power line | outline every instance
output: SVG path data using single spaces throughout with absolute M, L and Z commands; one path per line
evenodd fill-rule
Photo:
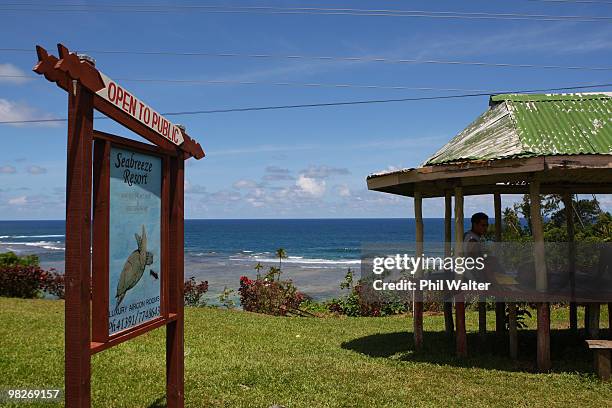
M 154 5 L 150 6 L 123 4 L 101 5 L 84 5 L 76 4 L 54 5 L 47 5 L 32 3 L 7 3 L 2 5 L 2 11 L 53 12 L 119 12 L 156 13 L 181 12 L 226 13 L 249 14 L 273 14 L 332 15 L 394 17 L 464 19 L 522 20 L 543 21 L 605 22 L 612 20 L 611 16 L 557 15 L 539 14 L 468 12 L 413 10 L 385 9 L 326 8 L 314 7 L 283 7 L 261 6 L 230 6 L 208 5 Z M 19 6 L 12 9 L 10 6 Z M 55 8 L 43 8 L 51 6 Z
M 598 0 L 527 0 L 525 1 L 534 2 L 552 3 L 571 4 L 603 4 L 612 5 L 612 1 Z
M 194 4 L 168 4 L 160 3 L 138 4 L 98 4 L 68 3 L 56 3 L 52 6 L 61 7 L 98 7 L 102 6 L 123 8 L 138 7 L 146 6 L 149 7 L 174 7 L 191 8 L 224 7 L 232 7 L 230 6 L 214 6 L 208 5 L 206 6 Z M 612 1 L 606 0 L 523 0 L 529 2 L 540 2 L 563 3 L 584 3 L 607 4 L 612 4 Z M 5 2 L 0 5 L 9 6 L 30 6 L 49 5 L 44 3 L 26 2 L 13 3 L 11 2 Z M 390 9 L 394 11 L 398 9 Z
M 577 70 L 602 71 L 611 71 L 612 67 L 605 67 L 585 66 L 575 65 L 571 66 L 548 64 L 524 64 L 475 61 L 447 60 L 426 60 L 410 58 L 394 58 L 359 56 L 320 56 L 298 55 L 287 55 L 260 53 L 208 52 L 191 52 L 157 51 L 103 50 L 81 49 L 77 51 L 79 52 L 98 54 L 161 56 L 203 57 L 222 58 L 276 59 L 325 61 L 334 62 L 356 62 L 375 63 L 398 64 L 425 64 L 442 65 L 473 66 L 507 68 L 552 69 Z M 26 52 L 30 53 L 34 50 L 26 48 L 0 48 L 0 52 Z
M 375 85 L 342 83 L 311 83 L 289 82 L 253 81 L 225 80 L 210 80 L 188 79 L 166 79 L 160 78 L 156 79 L 134 78 L 126 78 L 118 77 L 114 80 L 125 82 L 156 83 L 188 84 L 211 85 L 260 85 L 290 87 L 325 88 L 358 89 L 406 90 L 419 91 L 467 92 L 496 93 L 497 90 L 485 89 L 447 88 L 433 87 L 420 87 L 400 85 Z M 0 74 L 0 78 L 32 79 L 37 79 L 37 77 L 29 75 L 6 75 Z
M 245 107 L 205 110 L 201 110 L 170 112 L 161 113 L 165 116 L 177 116 L 235 112 L 274 110 L 304 108 L 342 106 L 374 104 L 403 102 L 452 99 L 487 96 L 492 93 L 477 93 L 454 95 L 442 95 L 426 97 L 416 97 L 389 99 L 381 99 L 319 103 L 265 106 L 259 107 Z M 606 84 L 584 85 L 565 87 L 508 91 L 495 92 L 499 94 L 512 93 L 535 93 L 597 88 L 605 88 L 612 87 L 612 82 Z M 5 121 L 0 121 L 0 124 L 18 124 L 37 123 L 60 122 L 66 122 L 67 118 L 53 118 L 49 119 L 40 119 Z M 97 116 L 93 119 L 109 119 L 105 116 Z

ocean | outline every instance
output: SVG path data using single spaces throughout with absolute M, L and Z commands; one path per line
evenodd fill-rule
M 185 220 L 185 277 L 209 281 L 209 299 L 214 304 L 217 295 L 226 288 L 238 290 L 240 275 L 255 276 L 254 266 L 259 262 L 266 267 L 279 264 L 274 252 L 279 248 L 284 248 L 289 258 L 282 260 L 283 278 L 291 278 L 299 290 L 318 300 L 328 299 L 340 294 L 339 284 L 350 267 L 359 275 L 361 247 L 370 243 L 413 243 L 415 238 L 415 219 L 270 219 L 228 220 Z M 51 221 L 0 221 L 0 252 L 13 251 L 19 254 L 38 254 L 43 267 L 63 271 L 65 239 L 64 220 Z M 443 219 L 429 218 L 424 220 L 425 242 L 442 242 L 444 231 Z

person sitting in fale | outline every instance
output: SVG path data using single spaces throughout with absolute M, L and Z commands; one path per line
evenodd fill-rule
M 484 245 L 485 241 L 485 236 L 487 232 L 489 224 L 488 222 L 489 218 L 484 212 L 477 212 L 471 216 L 471 229 L 464 234 L 464 256 L 475 259 L 480 257 L 485 258 L 485 267 L 483 271 L 476 270 L 472 270 L 468 276 L 481 282 L 506 285 L 514 285 L 518 282 L 513 278 L 505 274 L 503 269 L 496 257 L 492 256 L 487 256 Z

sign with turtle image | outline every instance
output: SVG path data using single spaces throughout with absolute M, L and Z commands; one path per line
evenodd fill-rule
M 200 159 L 205 155 L 199 143 L 190 137 L 183 126 L 172 123 L 136 96 L 98 70 L 94 58 L 73 52 L 62 44 L 58 44 L 58 57 L 54 56 L 41 46 L 36 47 L 38 61 L 33 70 L 68 93 L 67 137 L 65 251 L 65 302 L 65 404 L 67 408 L 91 407 L 92 393 L 91 375 L 93 355 L 152 330 L 166 327 L 166 398 L 167 407 L 184 407 L 184 382 L 184 207 L 185 161 L 191 158 Z M 95 129 L 94 110 L 149 143 Z
M 161 316 L 160 305 L 161 287 L 160 282 L 161 266 L 161 232 L 162 158 L 121 147 L 112 147 L 110 153 L 109 257 L 109 336 L 124 331 Z

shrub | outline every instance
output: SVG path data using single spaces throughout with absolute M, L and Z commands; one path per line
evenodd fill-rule
M 0 296 L 27 298 L 32 298 L 41 297 L 45 292 L 56 296 L 59 298 L 64 298 L 64 276 L 56 272 L 52 269 L 46 271 L 39 267 L 39 258 L 35 255 L 18 256 L 13 252 L 0 253 Z
M 191 277 L 190 279 L 184 282 L 184 304 L 187 306 L 194 306 L 192 307 L 205 306 L 206 304 L 206 300 L 202 298 L 208 290 L 209 286 L 208 281 L 204 281 L 196 282 L 195 278 Z
M 298 309 L 305 297 L 293 284 L 291 280 L 276 280 L 272 278 L 279 275 L 277 275 L 278 268 L 271 268 L 270 272 L 264 277 L 259 277 L 253 280 L 245 276 L 240 277 L 240 285 L 239 292 L 241 304 L 244 310 L 254 312 L 280 316 L 284 316 Z
M 312 316 L 326 316 L 329 312 L 329 308 L 327 302 L 319 302 L 314 300 L 306 295 L 304 295 L 305 299 L 300 303 L 299 309 L 305 314 Z
M 13 266 L 39 266 L 39 260 L 38 256 L 34 255 L 29 255 L 19 256 L 10 251 L 5 253 L 0 253 L 0 267 Z
M 532 314 L 530 312 L 527 307 L 529 305 L 522 303 L 518 303 L 516 310 L 516 321 L 518 329 L 525 329 L 528 327 L 526 323 L 527 318 L 532 318 Z M 505 325 L 506 329 L 509 329 L 509 314 L 507 306 L 506 308 L 505 321 Z
M 38 266 L 32 265 L 28 266 L 18 265 L 12 265 L 10 266 L 4 266 L 0 267 L 0 296 L 27 298 L 35 298 L 40 296 L 42 289 L 45 285 L 46 275 L 45 271 Z
M 235 307 L 235 302 L 233 298 L 233 296 L 235 291 L 226 287 L 224 287 L 224 289 L 222 293 L 218 295 L 219 304 L 227 309 L 234 309 Z
M 327 304 L 329 312 L 350 316 L 382 316 L 406 313 L 409 311 L 410 302 L 395 295 L 383 292 L 375 292 L 369 289 L 369 283 L 361 280 L 359 280 L 355 285 L 354 280 L 353 271 L 349 268 L 344 280 L 340 284 L 340 289 L 347 290 L 348 293 L 344 296 L 330 300 Z
M 45 292 L 55 296 L 61 299 L 65 299 L 65 279 L 63 274 L 58 274 L 55 270 L 51 269 L 51 270 L 44 272 L 44 277 L 41 289 Z

